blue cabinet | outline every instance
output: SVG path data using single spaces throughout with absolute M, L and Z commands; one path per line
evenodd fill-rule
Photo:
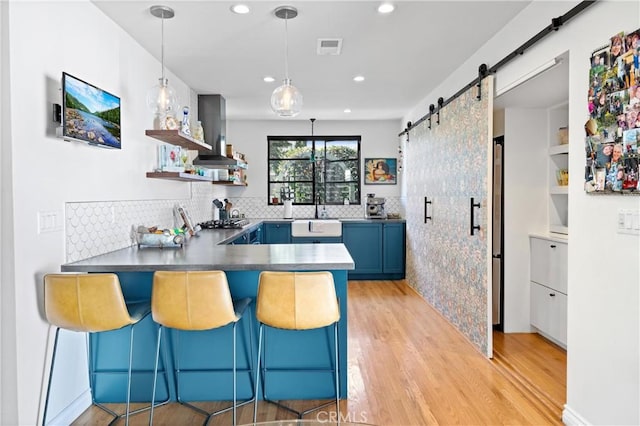
M 343 242 L 349 251 L 355 263 L 355 269 L 349 272 L 349 279 L 365 279 L 369 280 L 382 279 L 402 279 L 405 275 L 405 223 L 401 222 L 386 223 L 380 222 L 369 222 L 367 223 L 343 223 Z
M 245 233 L 239 236 L 227 244 L 230 245 L 255 244 L 263 244 L 263 233 L 262 229 L 263 225 L 259 225 L 258 227 L 252 228 Z
M 281 223 L 278 222 L 274 223 L 263 223 L 263 234 L 264 232 L 263 241 L 266 244 L 288 244 L 292 242 L 291 231 L 291 223 Z
M 403 279 L 405 272 L 405 223 L 383 223 L 383 273 L 388 274 L 401 274 Z
M 343 223 L 343 242 L 354 260 L 355 264 L 355 270 L 349 271 L 349 278 L 361 274 L 378 274 L 382 273 L 382 229 L 381 224 L 375 223 Z
M 231 242 L 228 244 L 232 245 L 236 245 L 249 244 L 248 239 L 248 234 L 243 234 L 235 239 Z

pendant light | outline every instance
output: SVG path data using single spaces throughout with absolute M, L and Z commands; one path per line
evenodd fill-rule
M 158 129 L 166 127 L 162 124 L 166 117 L 175 115 L 178 108 L 178 102 L 176 94 L 173 88 L 168 84 L 168 80 L 165 76 L 164 57 L 164 20 L 174 18 L 174 10 L 167 6 L 155 5 L 150 7 L 150 12 L 153 16 L 161 19 L 161 77 L 158 84 L 150 89 L 147 94 L 147 107 L 155 114 L 154 129 Z
M 295 18 L 298 14 L 297 9 L 291 6 L 283 6 L 276 8 L 274 12 L 275 16 L 285 21 L 285 78 L 282 85 L 274 90 L 271 97 L 271 107 L 275 113 L 282 117 L 294 117 L 301 111 L 303 103 L 303 97 L 299 90 L 291 84 L 288 73 L 288 29 L 287 20 Z

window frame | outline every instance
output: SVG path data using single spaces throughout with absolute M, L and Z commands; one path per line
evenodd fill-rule
M 311 183 L 312 190 L 312 194 L 317 194 L 317 186 L 326 185 L 327 167 L 324 167 L 323 183 L 317 181 L 318 172 L 316 169 L 318 166 L 317 162 L 312 162 L 312 180 L 283 181 L 275 180 L 271 180 L 271 161 L 296 161 L 305 160 L 311 162 L 310 157 L 292 158 L 271 158 L 270 154 L 272 141 L 301 141 L 312 142 L 312 152 L 316 153 L 316 142 L 325 142 L 348 141 L 357 143 L 357 149 L 356 158 L 339 160 L 328 160 L 325 158 L 324 162 L 333 163 L 356 161 L 358 171 L 357 180 L 328 182 L 331 183 L 357 183 L 358 199 L 350 202 L 353 205 L 362 205 L 362 200 L 361 143 L 362 139 L 361 135 L 322 136 L 322 135 L 290 136 L 267 136 L 267 205 L 282 205 L 283 201 L 278 196 L 278 203 L 273 203 L 270 189 L 272 184 L 291 182 L 304 183 Z M 295 202 L 295 199 L 292 205 L 315 205 L 314 199 L 310 202 Z M 340 205 L 344 202 L 333 202 L 327 203 L 326 200 L 321 200 L 320 205 Z

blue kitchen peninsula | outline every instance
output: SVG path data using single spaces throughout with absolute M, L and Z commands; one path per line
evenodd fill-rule
M 305 271 L 326 270 L 332 272 L 340 305 L 339 339 L 340 391 L 343 399 L 347 394 L 347 271 L 354 269 L 354 261 L 343 244 L 295 244 L 223 245 L 261 223 L 253 223 L 241 230 L 203 230 L 182 248 L 146 248 L 130 247 L 61 266 L 63 272 L 110 272 L 118 274 L 126 301 L 150 300 L 153 274 L 157 270 L 225 270 L 233 298 L 256 297 L 259 273 L 264 270 L 279 271 Z M 222 371 L 232 366 L 230 346 L 232 341 L 231 326 L 216 330 L 191 332 L 172 330 L 162 342 L 167 343 L 168 395 L 163 376 L 159 374 L 157 400 L 176 399 L 173 369 L 178 364 L 181 371 L 180 390 L 183 399 L 194 401 L 231 400 L 231 372 Z M 331 372 L 313 372 L 314 368 L 325 368 L 332 364 L 333 341 L 330 327 L 306 332 L 269 329 L 265 338 L 269 340 L 267 357 L 272 368 L 268 391 L 270 399 L 319 399 L 336 397 Z M 92 334 L 91 341 L 95 374 L 93 385 L 94 398 L 99 402 L 125 402 L 126 375 L 116 371 L 126 371 L 128 339 L 128 330 Z M 151 394 L 157 327 L 150 315 L 136 326 L 132 388 L 132 401 L 149 401 Z M 257 349 L 257 326 L 252 303 L 250 315 L 246 314 L 238 328 L 238 399 L 250 399 L 253 376 L 248 370 L 255 358 Z M 308 369 L 303 372 L 286 372 L 277 370 L 291 367 Z

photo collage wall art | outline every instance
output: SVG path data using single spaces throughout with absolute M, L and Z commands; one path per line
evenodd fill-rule
M 612 193 L 631 193 L 640 194 L 640 63 L 640 28 L 630 33 L 620 33 L 613 35 L 607 45 L 594 51 L 592 55 L 589 76 L 588 106 L 590 118 L 585 126 L 586 144 L 585 190 L 589 192 Z

